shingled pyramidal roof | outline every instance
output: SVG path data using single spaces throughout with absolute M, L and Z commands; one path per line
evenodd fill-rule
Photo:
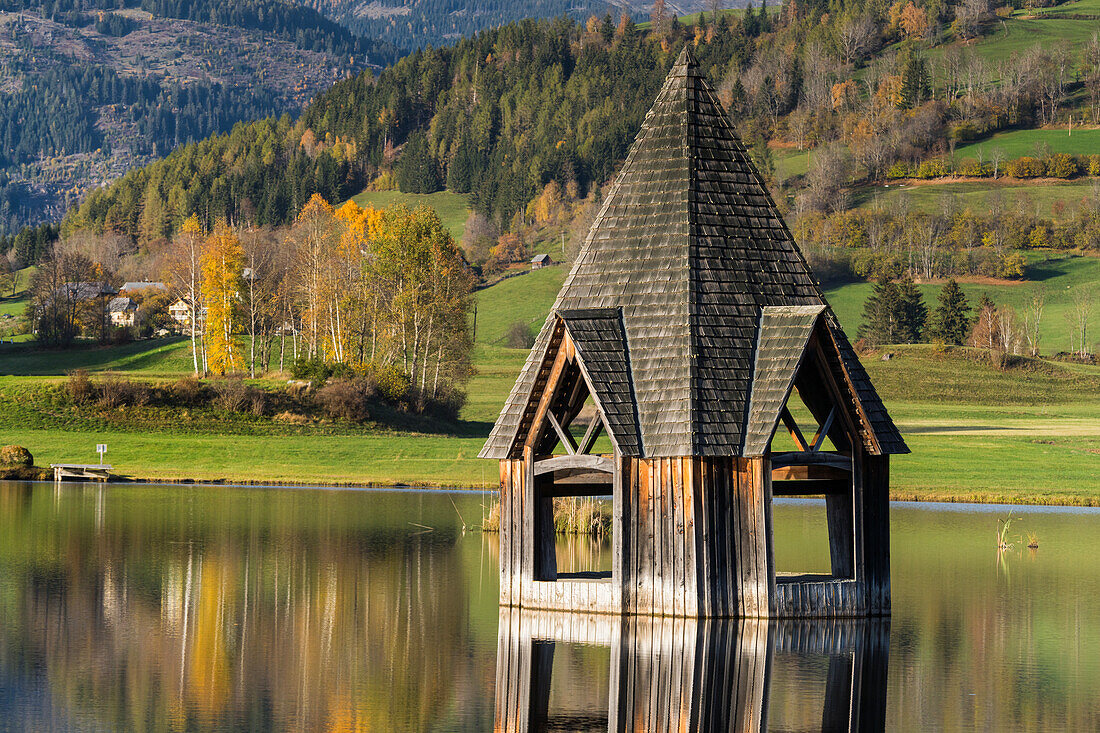
M 516 437 L 558 319 L 574 310 L 619 308 L 626 335 L 629 369 L 636 409 L 639 448 L 631 453 L 650 457 L 743 455 L 762 312 L 784 307 L 821 312 L 836 341 L 845 368 L 883 453 L 908 452 L 838 324 L 719 101 L 686 47 L 670 72 L 563 285 L 553 309 L 480 456 L 490 458 L 513 456 Z

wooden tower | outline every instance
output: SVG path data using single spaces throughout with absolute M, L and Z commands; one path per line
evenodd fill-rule
M 686 48 L 666 80 L 595 222 L 480 456 L 501 462 L 501 604 L 520 607 L 696 617 L 880 616 L 889 613 L 888 455 L 908 452 L 711 88 Z M 580 576 L 557 573 L 552 512 L 554 496 L 608 496 L 613 496 L 613 567 L 609 573 Z M 772 497 L 825 496 L 832 573 L 813 575 L 777 573 L 773 556 Z

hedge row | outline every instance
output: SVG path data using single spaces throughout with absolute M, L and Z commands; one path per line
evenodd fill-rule
M 955 161 L 944 158 L 929 159 L 918 163 L 897 162 L 889 168 L 886 175 L 890 179 L 902 179 L 907 178 L 928 179 L 951 176 L 985 177 L 1004 176 L 1018 178 L 1031 178 L 1048 177 L 1068 179 L 1083 175 L 1100 176 L 1100 155 L 1072 155 L 1064 153 L 1056 153 L 1042 158 L 1026 156 L 1002 162 L 996 166 L 990 161 L 979 161 L 973 158 L 965 158 Z

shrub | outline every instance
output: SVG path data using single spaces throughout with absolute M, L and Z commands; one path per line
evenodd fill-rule
M 1047 175 L 1052 177 L 1064 179 L 1070 178 L 1078 175 L 1079 171 L 1077 160 L 1071 155 L 1064 153 L 1057 153 L 1051 156 L 1047 164 Z
M 83 369 L 79 369 L 70 373 L 66 387 L 67 392 L 74 403 L 81 404 L 91 401 L 93 398 L 95 390 L 89 378 L 87 371 Z
M 986 176 L 991 174 L 991 170 L 988 165 L 979 162 L 973 158 L 965 158 L 959 162 L 956 168 L 958 174 L 966 176 L 981 177 Z
M 1100 155 L 1095 154 L 1087 156 L 1087 174 L 1090 176 L 1100 176 Z
M 923 179 L 927 179 L 945 176 L 949 175 L 951 171 L 947 160 L 939 158 L 922 161 L 916 173 L 916 177 Z
M 851 269 L 859 277 L 874 280 L 885 278 L 892 280 L 901 277 L 905 270 L 905 266 L 898 256 L 868 250 L 864 250 L 856 253 L 851 260 Z
M 419 412 L 444 420 L 454 421 L 458 419 L 458 415 L 466 400 L 466 392 L 453 388 L 445 392 L 442 392 L 433 397 L 422 395 L 417 401 L 417 407 Z
M 5 445 L 0 450 L 0 465 L 11 466 L 25 466 L 29 467 L 33 465 L 33 457 L 29 450 L 24 447 L 16 445 Z
M 206 390 L 201 381 L 194 374 L 180 379 L 167 388 L 172 400 L 180 405 L 191 407 L 201 405 L 206 400 Z
M 903 179 L 911 176 L 912 172 L 910 167 L 907 163 L 899 161 L 891 165 L 886 172 L 886 177 L 889 179 Z
M 115 377 L 111 377 L 100 383 L 98 387 L 100 406 L 110 409 L 130 405 L 146 405 L 152 400 L 152 391 L 148 385 L 128 381 Z
M 1015 279 L 1019 279 L 1024 277 L 1026 266 L 1026 259 L 1019 252 L 1014 252 L 1005 255 L 1002 260 L 998 274 L 1001 278 Z
M 317 391 L 315 399 L 325 415 L 333 419 L 341 419 L 353 422 L 361 422 L 369 419 L 369 405 L 376 392 L 373 383 L 366 378 L 350 379 L 339 378 L 331 381 Z
M 505 337 L 506 345 L 511 348 L 518 348 L 529 349 L 534 345 L 535 337 L 530 326 L 526 322 L 516 321 L 508 328 Z
M 241 378 L 228 377 L 215 380 L 211 384 L 214 394 L 214 402 L 223 409 L 230 412 L 241 412 L 247 407 L 251 408 L 254 397 L 259 390 L 245 383 Z
M 954 141 L 964 142 L 976 139 L 979 136 L 980 132 L 973 122 L 969 121 L 965 121 L 957 124 L 950 131 L 950 136 Z
M 379 367 L 372 366 L 369 371 L 378 392 L 384 400 L 392 404 L 396 404 L 408 401 L 411 384 L 409 377 L 395 365 L 384 365 Z
M 263 390 L 255 388 L 251 390 L 249 401 L 252 414 L 257 417 L 261 417 L 265 414 L 267 401 L 266 395 Z
M 1007 175 L 1018 178 L 1027 178 L 1040 177 L 1046 174 L 1046 166 L 1042 160 L 1034 157 L 1025 156 L 1010 161 L 1006 164 L 1005 169 Z
M 292 364 L 291 371 L 293 379 L 309 380 L 318 385 L 322 384 L 329 379 L 334 377 L 347 379 L 354 378 L 355 374 L 354 370 L 350 365 L 343 363 L 329 363 L 319 358 L 298 357 Z

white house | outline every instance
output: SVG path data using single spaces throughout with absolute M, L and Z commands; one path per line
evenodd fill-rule
M 190 305 L 184 299 L 180 298 L 168 306 L 168 312 L 171 318 L 180 324 L 187 325 L 191 324 L 192 312 Z
M 115 297 L 108 303 L 107 310 L 111 325 L 117 327 L 129 327 L 134 325 L 134 321 L 137 305 L 130 297 Z

